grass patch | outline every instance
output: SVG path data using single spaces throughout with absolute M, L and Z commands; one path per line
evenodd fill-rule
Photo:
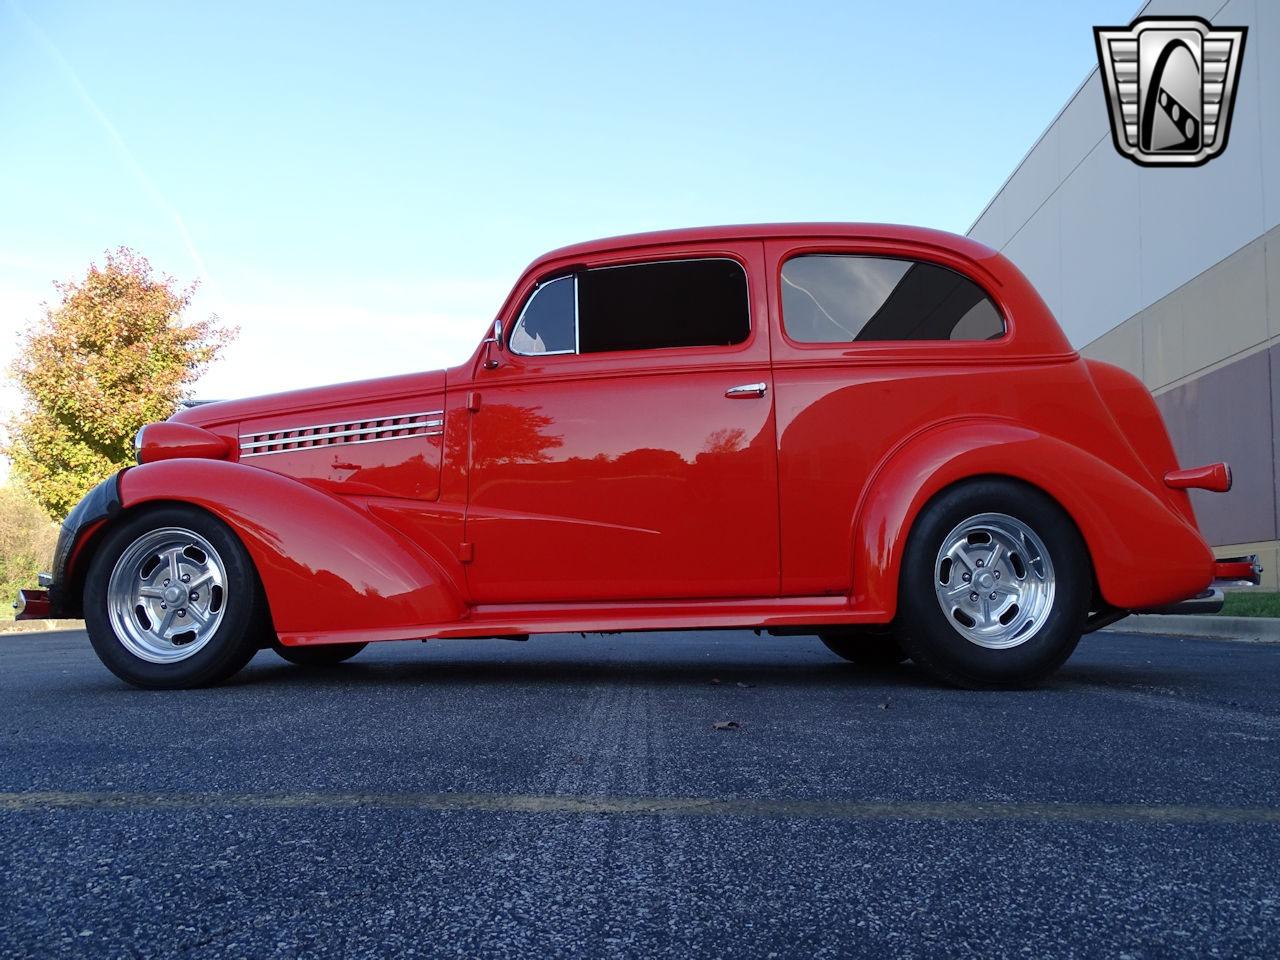
M 1280 592 L 1261 591 L 1255 590 L 1230 591 L 1225 594 L 1225 603 L 1220 615 L 1227 616 L 1280 618 Z

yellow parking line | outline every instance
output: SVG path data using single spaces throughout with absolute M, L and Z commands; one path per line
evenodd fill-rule
M 473 811 L 530 814 L 608 815 L 799 819 L 854 821 L 918 820 L 933 821 L 1014 821 L 1280 824 L 1280 808 L 1195 805 L 1044 802 L 927 801 L 834 801 L 702 798 L 696 797 L 614 797 L 518 794 L 308 792 L 300 793 L 158 793 L 45 791 L 0 793 L 0 814 L 64 810 L 271 809 L 336 810 L 358 808 L 431 811 Z

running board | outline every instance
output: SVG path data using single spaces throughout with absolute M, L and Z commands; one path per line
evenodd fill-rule
M 775 628 L 886 623 L 885 612 L 851 608 L 847 596 L 824 596 L 751 599 L 687 600 L 612 602 L 485 604 L 473 606 L 466 617 L 456 622 L 332 631 L 280 631 L 279 640 L 286 646 L 332 643 L 504 636 L 553 633 L 602 632 L 745 628 Z

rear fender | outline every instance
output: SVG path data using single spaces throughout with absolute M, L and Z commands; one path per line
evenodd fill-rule
M 1151 490 L 1084 450 L 1009 421 L 968 420 L 935 427 L 906 441 L 877 468 L 855 515 L 853 535 L 853 604 L 859 608 L 885 611 L 890 618 L 896 614 L 900 564 L 909 531 L 928 500 L 950 485 L 971 478 L 994 475 L 1017 479 L 1039 488 L 1059 503 L 1074 520 L 1087 546 L 1103 599 L 1113 607 L 1132 609 L 1177 601 L 1200 591 L 1213 580 L 1213 554 L 1197 530 Z
M 1165 424 L 1154 399 L 1142 381 L 1129 372 L 1117 366 L 1093 359 L 1085 359 L 1085 364 L 1105 407 L 1139 460 L 1152 477 L 1161 495 L 1190 522 L 1195 523 L 1196 519 L 1187 490 L 1170 487 L 1163 482 L 1165 474 L 1178 468 L 1178 460 Z
M 233 462 L 175 458 L 127 469 L 119 478 L 120 501 L 126 512 L 156 501 L 194 504 L 223 520 L 238 534 L 255 564 L 265 590 L 275 626 L 284 643 L 304 643 L 315 634 L 340 630 L 376 629 L 451 622 L 462 618 L 467 607 L 440 562 L 378 521 L 330 495 L 281 475 Z

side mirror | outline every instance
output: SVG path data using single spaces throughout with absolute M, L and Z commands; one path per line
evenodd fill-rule
M 485 339 L 483 342 L 486 348 L 486 357 L 483 365 L 485 369 L 495 369 L 500 365 L 498 360 L 493 355 L 493 350 L 495 343 L 500 349 L 502 344 L 503 331 L 503 327 L 501 319 L 497 319 L 494 323 L 491 336 Z

